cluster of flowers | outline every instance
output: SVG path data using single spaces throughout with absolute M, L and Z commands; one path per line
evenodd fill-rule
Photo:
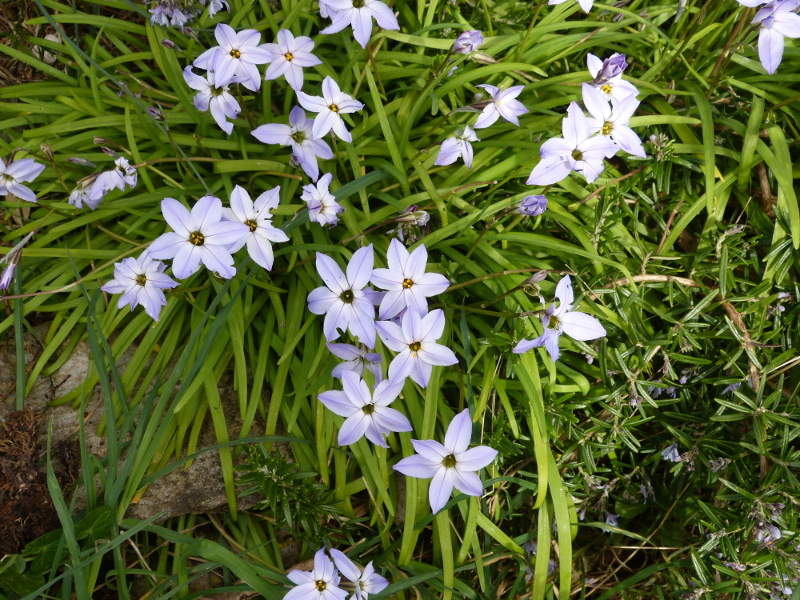
M 197 0 L 198 4 L 193 0 L 158 0 L 155 5 L 150 8 L 151 18 L 151 25 L 159 25 L 164 27 L 171 26 L 185 30 L 187 24 L 191 23 L 202 11 L 206 4 L 207 0 Z M 208 0 L 208 15 L 211 17 L 224 8 L 229 11 L 229 4 L 224 0 Z
M 133 308 L 141 304 L 147 314 L 157 321 L 162 307 L 167 305 L 163 290 L 179 285 L 164 273 L 166 265 L 157 259 L 172 259 L 172 273 L 179 279 L 187 278 L 199 270 L 201 265 L 225 278 L 232 278 L 236 272 L 232 254 L 246 246 L 250 257 L 263 268 L 270 270 L 275 262 L 271 242 L 285 242 L 289 239 L 283 231 L 273 226 L 271 211 L 278 205 L 280 186 L 262 193 L 254 202 L 243 188 L 236 186 L 230 197 L 231 208 L 223 208 L 221 200 L 213 196 L 202 197 L 190 211 L 174 198 L 165 198 L 161 205 L 164 218 L 173 231 L 162 234 L 137 258 L 127 258 L 115 264 L 114 279 L 100 288 L 111 294 L 122 294 L 118 302 L 118 308 L 128 304 Z
M 800 7 L 800 0 L 736 0 L 742 5 L 749 7 L 755 7 L 762 6 L 753 19 L 752 23 L 760 26 L 758 41 L 758 48 L 759 58 L 767 73 L 774 74 L 782 60 L 785 44 L 785 37 L 794 38 L 800 38 L 800 16 L 794 12 Z
M 457 363 L 457 358 L 449 348 L 437 343 L 444 331 L 445 319 L 441 308 L 428 312 L 427 298 L 444 292 L 450 284 L 443 275 L 426 272 L 427 250 L 423 244 L 410 253 L 398 240 L 392 240 L 387 256 L 388 268 L 373 269 L 374 259 L 372 245 L 355 251 L 344 272 L 329 256 L 317 253 L 317 269 L 325 285 L 315 289 L 308 296 L 309 309 L 312 313 L 325 316 L 323 331 L 328 342 L 338 339 L 341 331 L 348 331 L 369 349 L 373 349 L 378 334 L 385 346 L 397 354 L 388 367 L 388 379 L 382 379 L 381 355 L 347 344 L 327 344 L 330 350 L 345 361 L 335 368 L 332 375 L 341 379 L 343 390 L 322 392 L 318 398 L 328 409 L 346 419 L 339 430 L 338 443 L 342 446 L 352 444 L 365 437 L 374 444 L 388 448 L 384 436 L 394 432 L 408 432 L 414 430 L 407 417 L 389 406 L 401 393 L 407 376 L 423 388 L 429 384 L 433 366 L 448 366 Z M 399 461 L 393 468 L 409 476 L 433 479 L 428 493 L 433 513 L 443 509 L 454 487 L 469 495 L 482 496 L 483 486 L 476 471 L 490 464 L 497 454 L 492 448 L 481 446 L 469 450 L 472 424 L 468 410 L 463 410 L 450 424 L 443 445 L 433 440 L 411 440 L 417 454 Z M 373 391 L 362 377 L 365 369 L 372 373 L 376 382 Z M 386 292 L 380 292 L 367 287 L 370 282 Z M 375 305 L 378 309 L 379 322 L 375 320 Z
M 286 576 L 297 585 L 287 593 L 283 600 L 345 600 L 349 593 L 352 587 L 351 600 L 367 600 L 370 594 L 376 594 L 388 587 L 388 581 L 375 571 L 371 560 L 363 571 L 342 552 L 335 549 L 329 549 L 330 557 L 326 556 L 326 548 L 322 548 L 315 553 L 312 571 L 291 570 Z M 341 584 L 341 574 L 349 581 L 351 585 Z
M 623 54 L 615 54 L 604 62 L 592 54 L 588 54 L 587 61 L 590 73 L 594 79 L 591 84 L 582 84 L 583 101 L 591 116 L 587 118 L 577 103 L 571 101 L 562 124 L 563 138 L 553 138 L 545 142 L 540 149 L 542 161 L 536 165 L 527 181 L 528 185 L 551 185 L 563 180 L 572 171 L 582 174 L 589 183 L 593 182 L 604 171 L 604 158 L 611 158 L 620 150 L 642 158 L 646 156 L 641 140 L 627 124 L 640 103 L 636 98 L 638 91 L 630 82 L 622 80 L 622 74 L 628 65 Z

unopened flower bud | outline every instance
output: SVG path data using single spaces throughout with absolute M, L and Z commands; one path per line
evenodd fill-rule
M 159 110 L 154 107 L 148 105 L 147 110 L 148 112 L 154 119 L 159 120 L 163 120 L 163 115 Z
M 78 157 L 72 157 L 67 159 L 67 161 L 77 165 L 82 166 L 93 168 L 96 168 L 96 165 L 92 162 L 88 160 Z
M 595 80 L 595 85 L 600 85 L 615 77 L 620 76 L 628 66 L 625 54 L 615 54 L 604 61 L 602 67 L 598 73 Z
M 103 146 L 101 148 L 104 153 L 116 159 L 117 158 L 119 157 L 118 153 L 109 147 Z M 102 140 L 103 142 L 108 141 L 106 140 Z
M 0 290 L 7 290 L 13 280 L 13 279 L 19 258 L 19 253 L 15 253 L 10 259 L 7 265 L 0 275 Z
M 417 205 L 411 205 L 395 219 L 395 222 L 406 223 L 422 227 L 426 226 L 430 220 L 430 216 L 428 212 L 417 208 Z
M 531 196 L 526 196 L 517 208 L 517 212 L 522 215 L 534 217 L 543 214 L 547 208 L 548 204 L 547 198 L 543 195 L 529 195 Z
M 161 40 L 162 47 L 163 46 L 167 48 L 174 49 L 177 47 L 175 43 L 170 40 L 166 38 L 165 38 Z
M 496 64 L 498 61 L 494 58 L 482 52 L 477 52 L 471 55 L 472 60 L 481 64 L 489 65 Z
M 474 51 L 484 43 L 484 38 L 480 30 L 467 30 L 460 34 L 455 41 L 453 47 L 453 52 L 457 53 L 466 54 Z

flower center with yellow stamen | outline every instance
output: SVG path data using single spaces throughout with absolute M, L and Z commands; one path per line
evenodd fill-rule
M 409 348 L 411 351 L 412 356 L 416 356 L 416 353 L 421 350 L 422 346 L 420 341 L 416 341 L 410 344 L 409 343 Z
M 194 246 L 200 246 L 204 245 L 205 239 L 204 235 L 198 231 L 190 233 L 189 240 Z
M 576 149 L 572 151 L 571 155 L 574 160 L 578 161 L 583 160 L 583 155 L 581 151 L 577 149 Z
M 289 52 L 288 52 L 284 54 L 284 58 L 288 61 L 292 61 L 293 59 L 293 54 Z
M 305 141 L 306 137 L 305 134 L 299 131 L 297 131 L 291 135 L 291 137 L 296 143 L 301 144 Z
M 326 589 L 327 585 L 325 581 L 321 580 L 316 580 L 315 584 L 316 588 L 319 592 L 323 592 Z
M 452 454 L 448 454 L 442 461 L 442 465 L 447 468 L 451 468 L 455 467 L 457 461 L 456 460 L 455 456 Z
M 605 84 L 600 88 L 603 93 L 607 95 L 610 95 L 612 91 L 612 86 L 608 84 Z
M 138 285 L 143 286 L 146 284 L 147 280 L 146 276 L 144 274 L 140 274 L 136 276 L 135 281 Z
M 409 289 L 413 286 L 414 282 L 411 279 L 407 278 L 403 280 L 402 284 L 402 288 L 405 289 Z
M 365 0 L 353 0 L 353 8 L 360 8 L 364 7 L 365 2 L 363 1 Z
M 348 304 L 353 303 L 354 299 L 354 294 L 352 290 L 349 289 L 342 292 L 339 297 L 342 301 Z
M 362 407 L 363 414 L 370 415 L 375 411 L 375 408 L 373 404 L 367 404 Z
M 335 104 L 330 104 L 328 108 L 330 110 L 335 113 L 338 113 L 339 109 L 339 107 Z
M 601 131 L 602 135 L 607 136 L 611 134 L 613 128 L 613 124 L 611 122 L 605 121 L 601 129 Z
M 244 221 L 246 222 L 243 223 L 248 226 L 250 230 L 251 233 L 256 231 L 258 225 L 256 221 L 252 219 Z
M 550 316 L 549 322 L 547 326 L 548 329 L 558 329 L 559 322 L 558 318 L 554 316 Z
M 238 59 L 241 57 L 241 53 L 239 50 L 235 49 L 234 49 L 230 51 L 230 56 L 234 58 Z

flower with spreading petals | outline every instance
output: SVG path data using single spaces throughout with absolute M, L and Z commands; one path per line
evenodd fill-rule
M 323 63 L 320 59 L 310 52 L 314 47 L 314 43 L 311 38 L 304 36 L 295 38 L 289 29 L 281 29 L 276 36 L 276 43 L 268 43 L 260 46 L 270 54 L 269 66 L 265 75 L 265 80 L 273 80 L 283 75 L 291 87 L 296 91 L 301 90 L 304 82 L 303 68 L 312 67 Z
M 513 86 L 505 90 L 499 87 L 486 84 L 482 84 L 478 86 L 483 88 L 492 96 L 492 101 L 486 106 L 473 127 L 477 129 L 485 128 L 493 124 L 501 116 L 507 121 L 519 126 L 518 116 L 529 112 L 522 103 L 515 99 L 523 90 L 524 86 Z
M 332 561 L 325 553 L 325 548 L 321 548 L 314 556 L 314 568 L 310 572 L 293 569 L 286 576 L 297 585 L 284 596 L 283 600 L 345 600 L 349 592 L 338 587 L 340 581 L 340 577 Z
M 543 214 L 547 208 L 548 204 L 547 198 L 543 195 L 530 195 L 525 197 L 521 203 L 517 207 L 517 212 L 522 215 L 533 217 Z
M 345 210 L 336 200 L 334 196 L 329 192 L 329 188 L 332 178 L 332 174 L 326 173 L 319 180 L 316 184 L 310 184 L 303 187 L 303 192 L 300 198 L 306 202 L 310 221 L 319 223 L 322 227 L 334 227 L 338 222 L 338 215 Z
M 383 380 L 381 366 L 383 358 L 381 354 L 368 352 L 365 350 L 349 344 L 339 343 L 326 343 L 327 347 L 333 355 L 345 361 L 335 366 L 331 373 L 332 377 L 342 379 L 343 372 L 351 371 L 362 377 L 365 369 L 372 374 L 376 383 L 378 383 Z
M 590 74 L 594 79 L 592 84 L 601 91 L 606 99 L 615 102 L 619 102 L 629 96 L 637 96 L 639 92 L 637 88 L 629 82 L 622 79 L 622 74 L 627 65 L 624 55 L 616 53 L 604 61 L 589 52 L 587 58 L 587 66 Z
M 582 83 L 584 105 L 592 116 L 588 119 L 589 133 L 610 137 L 618 147 L 629 154 L 642 158 L 646 158 L 646 153 L 640 138 L 636 134 L 627 124 L 638 107 L 640 103 L 633 94 L 611 106 L 600 90 L 586 83 Z
M 232 82 L 239 82 L 251 91 L 259 91 L 261 84 L 261 77 L 256 65 L 267 63 L 271 60 L 271 55 L 260 47 L 261 34 L 257 30 L 247 29 L 237 32 L 227 24 L 218 23 L 215 30 L 215 36 L 219 45 L 211 48 L 202 53 L 192 64 L 196 67 L 215 72 L 215 85 L 220 88 Z
M 236 99 L 229 93 L 227 85 L 219 87 L 215 86 L 215 75 L 214 71 L 208 71 L 206 77 L 202 77 L 194 73 L 191 66 L 187 66 L 183 72 L 184 79 L 190 88 L 198 91 L 193 99 L 196 109 L 203 112 L 209 110 L 217 125 L 230 136 L 233 128 L 233 123 L 227 122 L 226 118 L 235 119 L 240 111 L 240 107 Z
M 469 126 L 465 125 L 457 130 L 455 136 L 445 139 L 440 148 L 435 164 L 440 166 L 453 164 L 460 157 L 462 157 L 466 166 L 471 169 L 473 157 L 473 149 L 470 143 L 480 141 L 474 131 Z
M 121 308 L 125 305 L 130 305 L 132 311 L 140 303 L 148 315 L 158 322 L 161 309 L 167 304 L 163 290 L 175 287 L 179 284 L 163 272 L 167 266 L 160 261 L 154 259 L 146 252 L 138 258 L 128 257 L 114 265 L 114 279 L 102 286 L 102 290 L 111 294 L 122 294 L 117 303 L 117 308 Z
M 250 133 L 263 143 L 291 146 L 293 153 L 303 170 L 313 181 L 317 181 L 319 174 L 319 167 L 316 158 L 329 159 L 333 158 L 333 154 L 327 143 L 313 135 L 313 119 L 306 119 L 306 113 L 302 108 L 295 106 L 290 112 L 288 125 L 274 123 L 261 125 Z
M 22 159 L 7 163 L 0 157 L 0 196 L 4 196 L 10 194 L 15 196 L 20 199 L 30 202 L 36 203 L 36 195 L 31 189 L 21 184 L 24 182 L 32 182 L 45 169 L 45 165 L 36 163 L 34 159 L 28 158 Z
M 392 239 L 387 254 L 388 268 L 379 268 L 374 270 L 371 277 L 372 284 L 387 291 L 380 304 L 379 318 L 383 320 L 391 319 L 408 306 L 422 317 L 429 311 L 426 298 L 443 293 L 451 284 L 445 276 L 435 273 L 426 273 L 427 251 L 423 243 L 410 253 L 399 240 Z
M 340 336 L 339 330 L 348 330 L 370 349 L 374 347 L 376 331 L 374 316 L 374 297 L 370 290 L 364 289 L 369 282 L 374 262 L 373 247 L 369 245 L 356 251 L 349 262 L 345 274 L 332 258 L 318 252 L 316 256 L 317 270 L 325 285 L 312 290 L 308 296 L 309 309 L 312 313 L 325 316 L 323 331 L 327 341 L 333 341 Z
M 229 247 L 230 252 L 234 253 L 246 245 L 248 253 L 255 262 L 267 270 L 272 270 L 274 258 L 271 242 L 285 242 L 290 240 L 286 233 L 272 225 L 272 216 L 271 211 L 278 207 L 279 199 L 280 185 L 263 193 L 253 202 L 247 192 L 241 187 L 237 185 L 232 192 L 230 198 L 231 208 L 222 208 L 222 214 L 223 220 L 245 224 L 246 228 L 241 238 Z
M 166 198 L 161 202 L 162 214 L 173 231 L 165 233 L 152 242 L 148 249 L 149 256 L 158 259 L 173 259 L 172 267 L 173 273 L 178 279 L 185 279 L 199 270 L 201 263 L 224 278 L 229 279 L 235 275 L 236 271 L 229 247 L 238 242 L 248 230 L 247 226 L 240 222 L 222 221 L 222 204 L 219 198 L 211 196 L 203 196 L 190 211 L 174 198 Z
M 443 444 L 433 440 L 411 440 L 417 454 L 403 459 L 394 465 L 394 469 L 408 476 L 419 478 L 433 478 L 429 488 L 429 500 L 433 514 L 445 507 L 454 486 L 458 491 L 471 496 L 481 496 L 483 492 L 483 484 L 477 472 L 491 463 L 499 453 L 489 446 L 478 446 L 468 450 L 472 432 L 472 421 L 469 414 L 470 410 L 466 409 L 453 418 L 447 430 Z
M 354 444 L 364 436 L 374 444 L 387 448 L 389 447 L 383 436 L 393 432 L 406 432 L 414 430 L 407 418 L 400 412 L 389 407 L 403 389 L 404 380 L 395 381 L 383 380 L 375 386 L 374 392 L 370 392 L 368 385 L 354 371 L 344 371 L 341 378 L 343 391 L 327 391 L 320 394 L 318 398 L 329 410 L 346 419 L 340 429 L 337 443 L 341 446 Z
M 591 10 L 594 0 L 577 0 L 583 11 L 587 13 Z M 548 0 L 548 5 L 552 5 L 561 4 L 567 0 Z
M 571 102 L 562 124 L 563 138 L 553 138 L 548 140 L 541 146 L 540 153 L 542 159 L 533 170 L 527 181 L 527 185 L 551 185 L 564 179 L 572 171 L 582 174 L 589 183 L 597 179 L 604 168 L 604 158 L 613 155 L 616 151 L 617 145 L 607 136 L 590 136 L 589 125 L 586 117 L 576 102 Z
M 376 594 L 385 589 L 388 585 L 388 581 L 383 577 L 375 572 L 372 561 L 369 562 L 362 572 L 356 564 L 351 561 L 345 554 L 340 551 L 335 549 L 331 549 L 330 554 L 333 559 L 336 566 L 344 577 L 353 583 L 355 587 L 351 600 L 368 600 L 370 594 Z
M 332 130 L 341 139 L 349 143 L 353 140 L 340 115 L 362 110 L 364 105 L 341 92 L 339 86 L 330 76 L 326 76 L 322 84 L 323 97 L 311 96 L 301 91 L 297 92 L 299 103 L 306 109 L 312 112 L 318 113 L 314 120 L 312 131 L 314 137 L 320 138 Z
M 352 27 L 354 38 L 365 49 L 371 35 L 373 17 L 381 28 L 389 30 L 400 30 L 399 24 L 392 10 L 384 3 L 379 0 L 324 0 L 327 11 L 335 11 L 330 14 L 333 21 L 328 27 L 319 32 L 323 34 L 331 34 L 341 31 L 348 26 Z
M 761 24 L 758 41 L 759 58 L 767 73 L 772 74 L 776 71 L 782 60 L 785 43 L 785 37 L 794 38 L 800 38 L 800 16 L 794 12 L 800 5 L 800 0 L 771 0 L 756 13 L 752 24 Z
M 480 30 L 466 30 L 459 35 L 455 41 L 452 50 L 454 53 L 467 54 L 476 50 L 484 43 L 484 38 Z
M 606 331 L 597 319 L 589 314 L 573 310 L 574 296 L 569 275 L 565 275 L 558 283 L 555 292 L 555 298 L 558 302 L 558 306 L 554 303 L 547 308 L 541 320 L 544 331 L 542 335 L 532 340 L 523 339 L 513 348 L 514 353 L 523 353 L 535 347 L 545 346 L 554 362 L 560 357 L 560 351 L 558 341 L 561 334 L 565 333 L 574 339 L 580 341 L 587 341 L 596 339 L 606 335 Z
M 393 351 L 399 353 L 391 362 L 388 372 L 388 380 L 395 381 L 409 377 L 424 389 L 429 383 L 433 366 L 448 366 L 459 362 L 452 350 L 435 342 L 442 336 L 445 324 L 445 318 L 442 309 L 437 309 L 422 317 L 412 308 L 402 314 L 401 325 L 388 321 L 378 321 L 376 325 L 379 335 L 386 346 Z

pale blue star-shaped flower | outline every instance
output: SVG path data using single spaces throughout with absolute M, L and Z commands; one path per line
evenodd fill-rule
M 312 290 L 308 296 L 309 309 L 312 313 L 325 316 L 323 331 L 327 341 L 333 341 L 340 336 L 339 330 L 348 330 L 370 349 L 374 347 L 376 331 L 374 316 L 375 292 L 366 288 L 371 277 L 374 260 L 372 244 L 356 251 L 349 262 L 345 274 L 333 259 L 321 253 L 317 253 L 316 262 L 317 270 L 325 285 Z
M 505 120 L 519 127 L 518 116 L 529 112 L 522 103 L 515 99 L 523 90 L 524 86 L 513 86 L 505 90 L 499 87 L 486 84 L 482 84 L 476 87 L 482 87 L 489 93 L 492 99 L 484 109 L 473 126 L 474 130 L 488 127 L 494 123 L 501 117 Z
M 413 429 L 406 416 L 395 409 L 389 407 L 403 389 L 404 381 L 382 381 L 376 385 L 374 391 L 370 392 L 368 385 L 354 371 L 344 371 L 341 378 L 343 391 L 327 391 L 319 394 L 318 399 L 332 412 L 346 419 L 339 430 L 338 445 L 343 446 L 354 444 L 364 436 L 374 444 L 387 448 L 389 447 L 383 436 L 393 432 L 407 432 Z
M 583 112 L 575 102 L 571 102 L 568 108 L 567 114 L 562 123 L 563 138 L 550 138 L 540 148 L 541 160 L 532 171 L 527 181 L 527 185 L 551 185 L 563 180 L 572 171 L 582 174 L 589 183 L 597 179 L 604 168 L 604 158 L 613 156 L 617 149 L 616 144 L 607 136 L 591 136 L 587 119 Z
M 541 321 L 545 332 L 540 336 L 532 340 L 523 339 L 513 348 L 514 353 L 523 353 L 535 347 L 545 346 L 554 362 L 560 357 L 559 340 L 560 335 L 564 333 L 579 341 L 587 341 L 596 339 L 606 335 L 606 330 L 596 318 L 586 313 L 573 310 L 574 296 L 569 275 L 565 275 L 558 283 L 555 292 L 555 298 L 558 302 L 557 307 L 555 302 L 546 309 Z
M 295 37 L 288 29 L 281 29 L 276 36 L 276 43 L 263 44 L 261 48 L 268 52 L 270 56 L 269 66 L 265 75 L 265 80 L 274 80 L 283 75 L 293 90 L 298 91 L 302 89 L 304 80 L 303 68 L 307 68 L 322 64 L 322 61 L 311 52 L 315 45 L 311 38 L 304 36 Z
M 283 600 L 345 600 L 349 592 L 338 587 L 340 581 L 340 577 L 332 561 L 325 553 L 325 548 L 321 548 L 314 556 L 314 568 L 311 572 L 293 569 L 286 575 L 296 586 L 284 596 Z
M 196 67 L 215 72 L 215 83 L 217 87 L 223 87 L 233 82 L 239 82 L 250 91 L 259 91 L 261 84 L 261 77 L 257 66 L 271 61 L 271 55 L 260 46 L 261 33 L 254 29 L 246 29 L 237 33 L 232 27 L 223 23 L 218 23 L 215 29 L 215 36 L 219 45 L 211 48 L 202 53 L 192 64 Z
M 350 560 L 345 554 L 340 551 L 335 549 L 331 549 L 330 554 L 333 559 L 336 566 L 344 577 L 354 584 L 354 592 L 350 600 L 369 600 L 369 594 L 376 594 L 385 589 L 388 585 L 388 581 L 383 577 L 375 572 L 372 561 L 369 562 L 362 572 L 357 565 Z
M 301 91 L 297 92 L 299 103 L 307 110 L 317 113 L 313 123 L 312 133 L 315 138 L 320 138 L 332 130 L 338 137 L 346 142 L 352 142 L 352 137 L 342 119 L 341 114 L 353 113 L 362 110 L 364 105 L 346 94 L 342 93 L 338 85 L 330 76 L 326 76 L 322 84 L 323 97 L 311 96 Z
M 610 137 L 619 148 L 629 154 L 642 158 L 646 158 L 646 153 L 640 138 L 627 124 L 640 104 L 636 97 L 632 95 L 613 105 L 606 100 L 602 92 L 587 83 L 583 83 L 582 86 L 584 103 L 591 116 L 587 119 L 590 134 L 598 133 L 601 135 Z
M 209 110 L 217 125 L 230 136 L 233 129 L 233 123 L 228 122 L 226 118 L 235 119 L 241 110 L 237 101 L 229 92 L 228 85 L 217 87 L 215 83 L 215 75 L 213 71 L 208 71 L 206 77 L 202 77 L 194 73 L 191 66 L 187 66 L 182 73 L 189 87 L 199 92 L 193 98 L 194 105 L 199 111 L 204 112 Z
M 372 27 L 372 20 L 375 19 L 381 28 L 389 30 L 400 30 L 399 24 L 392 10 L 384 3 L 379 0 L 324 0 L 325 7 L 333 21 L 329 26 L 319 32 L 323 34 L 331 34 L 341 31 L 348 26 L 352 27 L 354 38 L 364 49 L 371 38 Z
M 465 125 L 457 130 L 454 136 L 445 139 L 440 148 L 435 164 L 441 166 L 453 164 L 460 157 L 462 157 L 466 166 L 471 169 L 473 158 L 473 149 L 470 143 L 480 141 L 474 131 L 469 126 Z
M 150 256 L 157 259 L 173 259 L 172 268 L 173 274 L 179 279 L 185 279 L 199 270 L 201 263 L 224 278 L 229 279 L 235 275 L 236 271 L 229 247 L 238 242 L 248 231 L 248 227 L 242 223 L 230 221 L 222 221 L 222 204 L 218 197 L 206 196 L 200 199 L 190 211 L 174 198 L 166 198 L 161 202 L 162 214 L 173 231 L 165 233 L 152 242 L 147 252 Z
M 222 208 L 223 220 L 241 223 L 247 227 L 238 241 L 230 246 L 230 252 L 234 253 L 246 245 L 248 253 L 256 263 L 267 270 L 271 270 L 274 262 L 274 255 L 271 242 L 285 242 L 290 241 L 286 233 L 272 225 L 272 212 L 278 205 L 279 201 L 280 185 L 263 193 L 253 202 L 248 194 L 242 187 L 237 185 L 231 194 L 230 200 L 231 208 Z
M 329 188 L 332 178 L 332 174 L 326 172 L 316 183 L 303 186 L 303 192 L 300 198 L 306 202 L 310 222 L 318 222 L 321 226 L 331 228 L 337 225 L 339 220 L 338 215 L 344 211 L 344 207 L 338 204 L 334 195 L 330 193 Z
M 429 383 L 433 366 L 448 366 L 459 362 L 453 351 L 437 342 L 444 332 L 445 318 L 442 309 L 437 309 L 422 317 L 413 308 L 404 312 L 399 325 L 390 321 L 380 321 L 376 323 L 377 330 L 384 344 L 393 351 L 398 353 L 392 361 L 388 370 L 388 378 L 392 381 L 402 380 L 409 377 L 424 389 Z
M 7 163 L 0 157 L 0 196 L 4 196 L 10 194 L 26 201 L 36 203 L 36 194 L 29 188 L 21 183 L 33 181 L 45 169 L 45 165 L 37 163 L 32 158 L 26 158 Z
M 422 317 L 428 313 L 427 298 L 440 294 L 448 288 L 451 282 L 444 276 L 436 273 L 426 273 L 427 253 L 425 246 L 421 243 L 411 254 L 398 239 L 392 239 L 387 254 L 388 268 L 378 268 L 373 271 L 371 281 L 377 287 L 387 291 L 380 304 L 379 318 L 385 320 L 393 318 L 408 306 Z
M 175 287 L 179 284 L 163 272 L 167 265 L 154 259 L 145 252 L 138 258 L 129 257 L 114 265 L 114 279 L 103 285 L 100 289 L 111 294 L 122 294 L 117 303 L 118 309 L 129 304 L 132 311 L 137 305 L 142 305 L 146 313 L 157 322 L 162 308 L 167 304 L 163 290 Z
M 403 459 L 394 465 L 394 469 L 408 476 L 425 479 L 432 478 L 429 489 L 429 501 L 434 515 L 446 505 L 454 486 L 458 491 L 471 496 L 481 496 L 483 492 L 483 484 L 477 472 L 491 463 L 499 453 L 489 446 L 479 446 L 469 449 L 473 425 L 467 408 L 453 418 L 447 430 L 443 444 L 433 440 L 411 440 L 417 454 Z
M 304 172 L 309 176 L 312 181 L 317 181 L 319 174 L 319 169 L 317 158 L 328 159 L 333 158 L 333 153 L 325 141 L 314 136 L 313 131 L 314 120 L 306 118 L 306 113 L 302 108 L 295 106 L 290 112 L 288 125 L 273 123 L 260 126 L 250 133 L 263 143 L 291 146 L 293 153 Z

